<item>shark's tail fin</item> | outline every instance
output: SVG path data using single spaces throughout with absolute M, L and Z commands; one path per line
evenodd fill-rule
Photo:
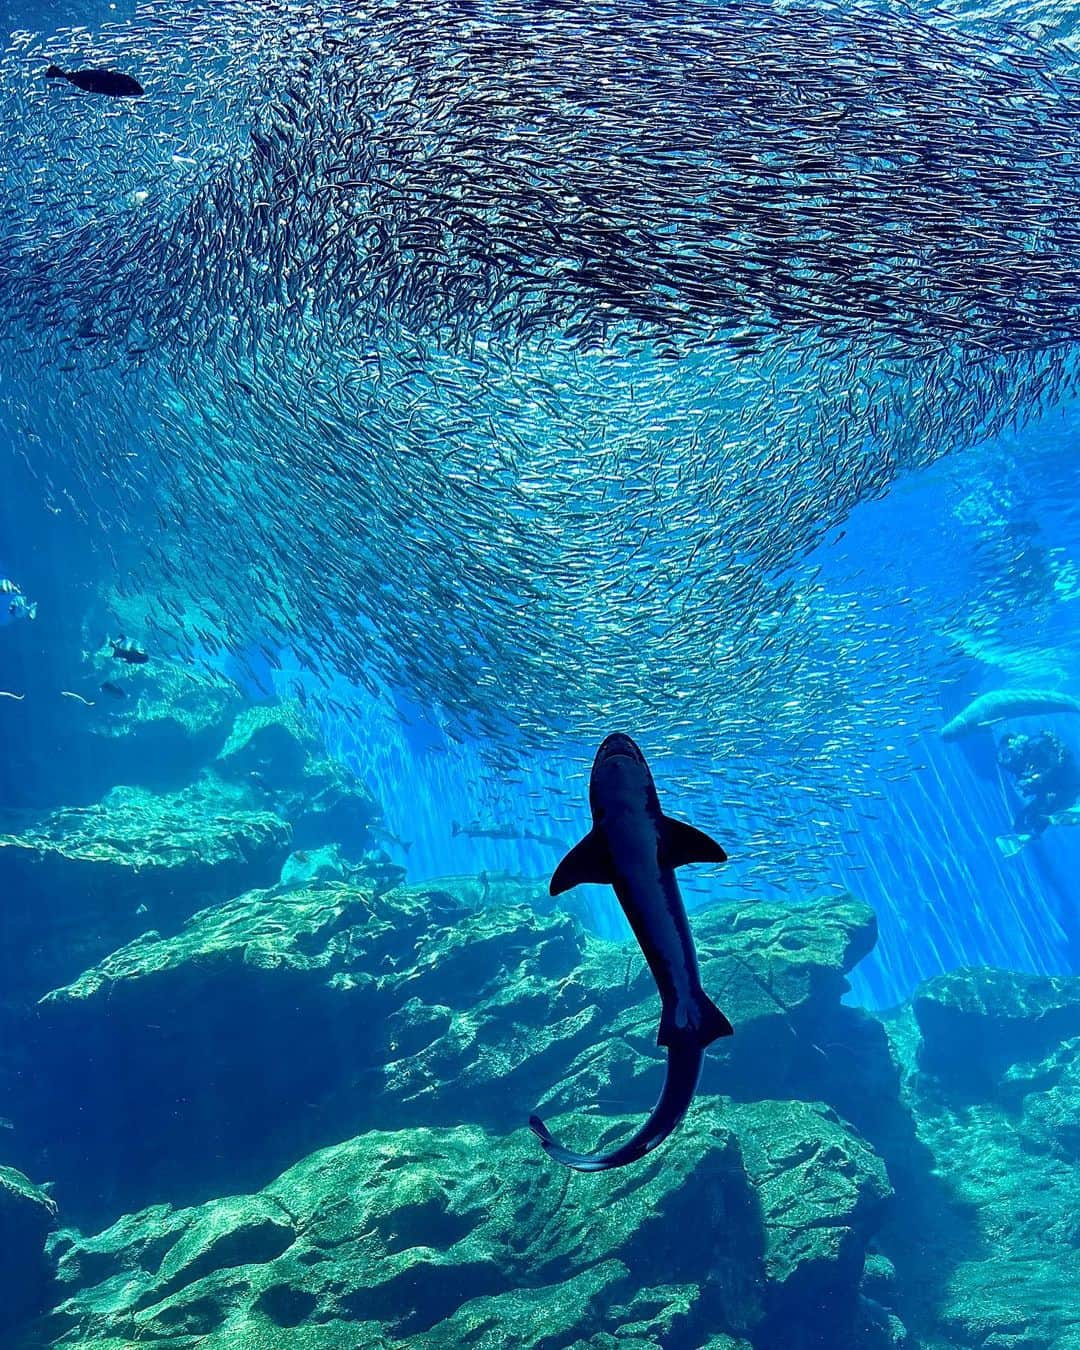
M 727 1016 L 699 989 L 695 995 L 665 1002 L 662 1012 L 657 1041 L 659 1045 L 670 1047 L 682 1043 L 694 1044 L 703 1049 L 717 1039 L 733 1034 L 733 1028 Z
M 667 1071 L 661 1095 L 648 1119 L 629 1140 L 619 1147 L 607 1153 L 588 1155 L 572 1152 L 560 1144 L 540 1118 L 534 1114 L 529 1120 L 530 1127 L 549 1156 L 563 1165 L 579 1171 L 589 1172 L 607 1170 L 623 1166 L 640 1158 L 662 1143 L 681 1122 L 692 1100 L 700 1073 L 704 1053 L 702 1047 L 685 1040 L 669 1049 Z

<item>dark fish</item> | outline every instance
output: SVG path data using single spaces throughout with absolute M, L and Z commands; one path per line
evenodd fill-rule
M 113 97 L 138 97 L 144 94 L 144 89 L 134 78 L 125 74 L 105 69 L 89 69 L 67 72 L 55 64 L 49 66 L 46 72 L 46 78 L 63 78 L 83 91 Z
M 122 635 L 117 639 L 109 641 L 114 658 L 133 665 L 146 664 L 149 660 L 148 654 L 133 642 L 129 641 Z
M 112 682 L 106 681 L 100 685 L 101 691 L 106 693 L 116 699 L 123 699 L 127 696 L 123 688 Z
M 463 827 L 456 821 L 452 821 L 452 837 L 483 838 L 497 840 L 516 840 L 521 838 L 521 831 L 510 825 L 483 824 L 477 821 Z
M 651 773 L 640 749 L 630 737 L 619 734 L 608 736 L 599 748 L 592 770 L 589 793 L 594 826 L 557 866 L 549 887 L 553 896 L 584 883 L 612 885 L 656 981 L 662 1004 L 658 1043 L 668 1048 L 667 1074 L 661 1095 L 649 1119 L 625 1144 L 602 1156 L 572 1153 L 559 1144 L 535 1114 L 528 1123 L 551 1158 L 579 1171 L 600 1171 L 622 1166 L 641 1158 L 667 1138 L 683 1119 L 695 1092 L 706 1047 L 715 1040 L 733 1033 L 731 1023 L 702 990 L 694 945 L 674 869 L 691 862 L 726 862 L 725 850 L 702 831 L 666 816 L 660 806 Z

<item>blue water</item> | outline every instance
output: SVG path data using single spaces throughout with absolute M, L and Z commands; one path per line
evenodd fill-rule
M 865 635 L 865 657 L 854 668 L 873 699 L 884 682 L 917 678 L 904 718 L 872 726 L 853 804 L 801 802 L 796 782 L 786 793 L 823 865 L 812 882 L 773 870 L 751 893 L 787 896 L 793 903 L 843 888 L 868 901 L 878 914 L 883 942 L 854 976 L 854 999 L 879 1008 L 897 1003 L 928 975 L 963 965 L 990 963 L 1050 974 L 1076 971 L 1080 945 L 1072 864 L 1080 835 L 1054 828 L 1016 858 L 1005 859 L 993 840 L 1007 829 L 1019 800 L 994 763 L 992 732 L 944 745 L 936 731 L 972 694 L 1016 684 L 1078 690 L 1076 620 L 1079 531 L 1071 437 L 1080 412 L 1067 402 L 998 440 L 972 445 L 930 469 L 907 474 L 883 500 L 864 503 L 796 568 L 796 575 L 813 576 L 847 628 Z M 540 831 L 570 843 L 585 829 L 584 775 L 593 747 L 584 741 L 518 759 L 511 772 L 496 774 L 483 761 L 483 746 L 451 741 L 409 690 L 381 688 L 377 698 L 339 674 L 334 693 L 352 709 L 348 721 L 324 710 L 320 721 L 329 746 L 373 789 L 391 833 L 411 847 L 396 854 L 414 880 L 484 870 L 543 877 L 559 858 L 558 844 L 454 835 L 453 824 Z M 34 402 L 30 388 L 8 401 L 3 427 L 7 440 L 0 503 L 0 568 L 39 601 L 39 620 L 0 632 L 0 688 L 63 686 L 74 650 L 101 640 L 110 620 L 100 594 L 115 576 L 140 569 L 139 531 L 156 528 L 145 504 L 122 536 L 85 518 L 84 491 L 75 475 L 65 482 L 63 459 L 37 453 Z M 691 787 L 674 806 L 685 816 L 705 815 L 728 846 L 728 869 L 683 883 L 692 906 L 745 894 L 739 839 L 751 822 L 764 841 L 796 847 L 799 841 L 746 798 L 733 814 L 707 776 L 691 753 L 668 771 Z M 0 30 L 124 19 L 130 6 L 72 4 L 43 13 L 32 4 L 8 4 L 0 14 Z M 288 645 L 275 644 L 280 670 L 262 672 L 279 696 L 319 687 Z M 37 799 L 36 786 L 6 758 L 0 766 L 3 799 L 12 806 Z M 587 901 L 592 923 L 606 937 L 625 931 L 612 897 L 596 890 Z M 1075 746 L 1078 731 L 1066 717 L 1015 729 L 1052 728 Z M 239 669 L 228 651 L 202 649 L 205 664 L 232 673 Z M 33 744 L 34 775 L 49 776 L 48 735 Z M 35 735 L 24 722 L 13 721 L 7 735 Z M 814 811 L 828 820 L 825 839 L 815 832 Z M 844 695 L 855 704 L 862 691 L 854 685 Z
M 215 381 L 213 359 L 152 373 L 147 365 L 51 367 L 40 375 L 20 356 L 20 317 L 6 315 L 0 371 L 0 571 L 39 605 L 36 619 L 0 626 L 0 695 L 0 748 L 0 835 L 60 809 L 91 807 L 114 782 L 107 748 L 90 751 L 77 719 L 82 703 L 110 707 L 100 681 L 135 677 L 94 655 L 125 630 L 151 652 L 151 665 L 225 681 L 245 704 L 297 703 L 324 752 L 363 783 L 382 818 L 376 837 L 358 823 L 332 841 L 347 856 L 403 868 L 408 884 L 481 877 L 529 883 L 546 914 L 545 884 L 565 850 L 589 831 L 588 775 L 603 709 L 576 710 L 553 682 L 550 707 L 532 708 L 530 727 L 494 725 L 562 659 L 570 691 L 575 661 L 572 620 L 536 622 L 537 639 L 566 642 L 555 654 L 500 648 L 505 701 L 483 690 L 463 713 L 459 689 L 438 690 L 438 676 L 473 668 L 446 658 L 476 630 L 456 613 L 454 587 L 474 586 L 488 518 L 447 553 L 445 610 L 417 615 L 403 572 L 419 553 L 387 551 L 387 574 L 373 580 L 379 611 L 348 591 L 350 544 L 392 517 L 355 519 L 318 491 L 333 476 L 333 437 L 312 434 L 312 479 L 302 479 L 255 420 L 226 426 L 230 380 Z M 777 607 L 761 616 L 760 667 L 746 659 L 704 712 L 694 698 L 651 719 L 654 644 L 641 659 L 638 724 L 603 727 L 633 733 L 649 756 L 665 810 L 700 825 L 724 845 L 729 863 L 679 873 L 692 923 L 711 907 L 778 902 L 793 909 L 848 893 L 874 910 L 879 941 L 849 976 L 848 1006 L 884 1012 L 906 1004 L 928 978 L 967 967 L 1080 977 L 1080 830 L 1061 822 L 1011 853 L 1012 822 L 1024 801 L 997 761 L 1002 734 L 1052 732 L 1080 761 L 1080 715 L 1046 714 L 944 740 L 940 729 L 980 693 L 1028 687 L 1080 696 L 1080 403 L 1068 393 L 1076 356 L 1066 350 L 1060 387 L 1040 403 L 988 412 L 941 446 L 866 427 L 865 463 L 889 463 L 879 485 L 844 492 L 759 592 Z M 739 416 L 739 392 L 701 378 L 694 356 L 668 367 L 623 354 L 612 365 L 612 387 L 639 363 L 660 424 L 700 393 L 703 421 Z M 138 3 L 0 1 L 0 36 L 141 19 Z M 598 936 L 629 944 L 627 923 L 610 887 L 587 886 L 566 906 Z M 339 541 L 347 579 L 331 613 L 324 600 L 335 582 L 305 574 L 301 562 L 320 530 Z M 211 520 L 195 449 L 221 436 L 223 519 Z M 186 787 L 191 763 L 150 758 L 124 771 L 155 792 Z M 339 629 L 401 659 L 356 670 L 332 664 L 343 648 L 323 639 Z M 349 350 L 336 371 L 305 370 L 315 411 L 334 379 L 361 369 L 372 353 Z M 627 444 L 656 433 L 652 411 L 611 397 L 612 423 L 631 406 Z M 674 585 L 670 611 L 707 630 L 710 610 Z M 697 648 L 720 668 L 742 616 L 723 615 L 721 642 Z M 532 350 L 519 378 L 523 404 L 550 373 Z M 413 519 L 404 513 L 389 544 L 439 525 L 438 511 Z M 584 360 L 566 375 L 567 385 L 596 393 L 605 380 Z M 940 391 L 904 384 L 913 426 Z M 81 1198 L 95 1218 L 114 1217 L 106 1182 Z M 677 509 L 667 503 L 650 543 L 678 533 Z M 405 342 L 384 358 L 401 385 L 410 373 Z M 185 548 L 212 563 L 197 594 Z M 274 556 L 263 574 L 243 569 L 266 539 Z M 390 469 L 369 488 L 385 507 L 396 481 Z M 207 117 L 201 128 L 224 144 L 237 128 Z M 500 593 L 491 613 L 513 614 L 531 603 Z M 478 391 L 475 407 L 502 409 L 503 388 Z M 630 477 L 611 494 L 631 504 L 642 485 Z M 789 638 L 793 673 L 789 690 L 778 650 Z M 447 434 L 448 478 L 462 445 Z M 693 669 L 686 689 L 718 690 Z M 87 1065 L 77 1066 L 95 1093 L 108 1094 Z M 613 704 L 624 719 L 626 664 Z M 21 922 L 20 895 L 0 897 Z M 753 1350 L 789 1350 L 766 1335 Z M 842 456 L 823 423 L 819 442 Z M 969 6 L 972 31 L 991 30 Z M 464 413 L 455 403 L 447 417 L 451 432 Z M 730 776 L 717 746 L 731 748 Z M 329 1142 L 314 1124 L 309 1143 Z

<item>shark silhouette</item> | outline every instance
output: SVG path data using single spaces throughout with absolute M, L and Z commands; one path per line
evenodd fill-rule
M 587 1155 L 571 1152 L 557 1142 L 538 1115 L 528 1121 L 547 1153 L 558 1162 L 581 1171 L 601 1171 L 637 1161 L 667 1138 L 683 1119 L 696 1090 L 706 1047 L 713 1041 L 734 1032 L 729 1020 L 703 992 L 692 938 L 674 869 L 690 862 L 726 862 L 725 850 L 702 831 L 663 815 L 651 773 L 641 750 L 628 735 L 608 735 L 598 750 L 592 769 L 589 792 L 593 828 L 559 863 L 548 887 L 553 897 L 581 883 L 611 884 L 629 921 L 659 989 L 662 1007 L 658 1043 L 668 1049 L 667 1073 L 662 1093 L 647 1121 L 628 1141 L 610 1153 Z

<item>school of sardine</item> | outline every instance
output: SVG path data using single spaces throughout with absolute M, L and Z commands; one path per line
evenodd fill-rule
M 928 655 L 890 613 L 823 588 L 808 557 L 859 502 L 882 494 L 899 474 L 1035 416 L 1074 389 L 1080 320 L 1080 83 L 1066 54 L 1005 25 L 976 35 L 957 22 L 869 4 L 625 0 L 591 5 L 360 0 L 357 4 L 150 0 L 130 25 L 15 38 L 0 67 L 0 366 L 3 426 L 46 482 L 76 467 L 83 489 L 63 505 L 98 521 L 104 546 L 137 561 L 123 585 L 157 597 L 147 627 L 201 650 L 291 650 L 327 688 L 335 672 L 371 690 L 404 690 L 454 737 L 480 737 L 492 768 L 513 774 L 527 750 L 572 742 L 586 752 L 612 726 L 630 729 L 771 825 L 745 832 L 743 857 L 796 873 L 814 860 L 775 844 L 784 823 L 839 807 L 874 786 L 883 728 L 899 754 L 938 719 Z M 50 64 L 124 71 L 146 91 L 138 100 L 108 101 L 43 77 Z

